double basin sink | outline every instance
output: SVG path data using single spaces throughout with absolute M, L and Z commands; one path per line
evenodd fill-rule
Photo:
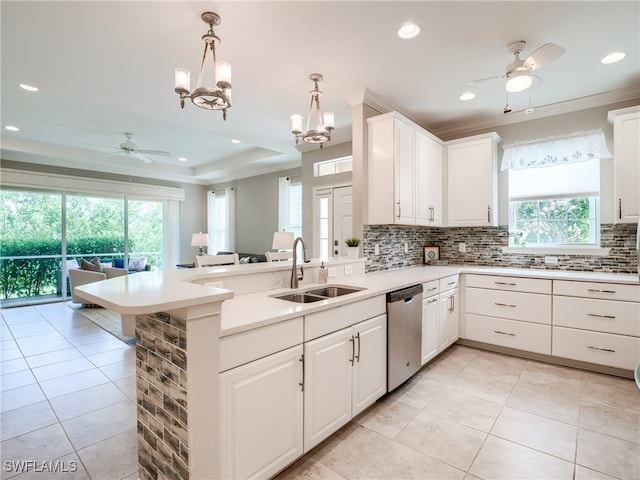
M 337 297 L 364 290 L 364 288 L 330 285 L 321 287 L 317 287 L 309 290 L 284 294 L 278 295 L 274 295 L 274 298 L 285 300 L 298 303 L 309 303 Z

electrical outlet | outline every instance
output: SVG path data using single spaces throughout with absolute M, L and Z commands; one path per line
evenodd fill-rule
M 377 242 L 374 246 L 374 253 L 375 255 L 379 255 L 380 253 L 379 243 L 378 245 Z
M 332 267 L 328 268 L 328 277 L 331 278 L 336 276 L 337 275 L 337 271 L 336 267 Z
M 408 246 L 408 242 L 405 242 L 404 245 L 404 252 L 407 253 L 408 253 L 409 249 Z
M 459 252 L 464 253 L 466 252 L 466 243 L 464 242 L 460 242 L 459 245 Z
M 352 265 L 345 265 L 344 271 L 345 275 L 347 275 L 352 274 L 353 270 L 353 269 Z
M 545 264 L 554 265 L 558 265 L 558 257 L 552 256 L 545 256 L 544 260 Z

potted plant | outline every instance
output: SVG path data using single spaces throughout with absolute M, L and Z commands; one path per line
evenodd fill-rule
M 347 246 L 347 254 L 348 258 L 358 258 L 359 254 L 359 247 L 360 239 L 356 237 L 350 237 L 345 240 L 345 242 Z

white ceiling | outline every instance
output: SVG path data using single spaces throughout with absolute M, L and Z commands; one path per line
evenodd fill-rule
M 2 126 L 15 125 L 21 129 L 16 134 L 2 129 L 2 158 L 61 166 L 206 184 L 299 166 L 300 154 L 291 135 L 289 117 L 294 112 L 307 116 L 312 71 L 324 74 L 322 109 L 335 111 L 336 123 L 333 144 L 351 140 L 351 105 L 367 92 L 381 102 L 391 105 L 443 139 L 477 127 L 495 126 L 553 113 L 640 98 L 640 1 L 501 2 L 366 1 L 194 2 L 1 1 Z M 174 87 L 174 68 L 189 68 L 195 85 L 202 52 L 201 36 L 208 30 L 199 15 L 208 10 L 217 12 L 223 21 L 214 31 L 222 40 L 217 57 L 233 65 L 233 103 L 224 122 L 221 113 L 199 109 L 188 100 L 182 111 Z M 527 46 L 522 58 L 549 41 L 567 49 L 561 58 L 537 71 L 544 83 L 532 92 L 510 95 L 511 114 L 502 114 L 506 99 L 502 80 L 491 80 L 468 86 L 467 81 L 504 73 L 504 67 L 514 59 L 505 47 L 514 40 L 526 40 Z M 139 148 L 171 151 L 172 157 L 154 157 L 152 165 L 118 155 L 104 158 L 124 140 L 123 132 L 132 132 Z M 422 34 L 411 40 L 400 40 L 395 31 L 409 19 L 419 24 Z M 620 63 L 602 66 L 599 59 L 613 50 L 628 52 Z M 457 97 L 467 89 L 478 94 L 474 101 L 462 102 Z M 19 88 L 20 83 L 36 85 L 41 91 L 31 94 Z M 523 112 L 530 104 L 537 110 L 526 118 Z

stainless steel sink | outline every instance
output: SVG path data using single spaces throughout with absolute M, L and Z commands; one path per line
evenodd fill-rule
M 302 293 L 294 293 L 277 296 L 273 297 L 280 299 L 298 303 L 309 303 L 324 300 L 327 298 L 325 297 L 309 294 L 304 292 Z
M 326 285 L 326 286 L 300 292 L 295 292 L 279 295 L 273 295 L 274 298 L 285 300 L 298 303 L 309 303 L 337 297 L 364 290 L 364 288 Z
M 307 291 L 306 293 L 332 298 L 356 292 L 363 289 L 358 288 L 338 286 L 327 286 L 324 287 Z

